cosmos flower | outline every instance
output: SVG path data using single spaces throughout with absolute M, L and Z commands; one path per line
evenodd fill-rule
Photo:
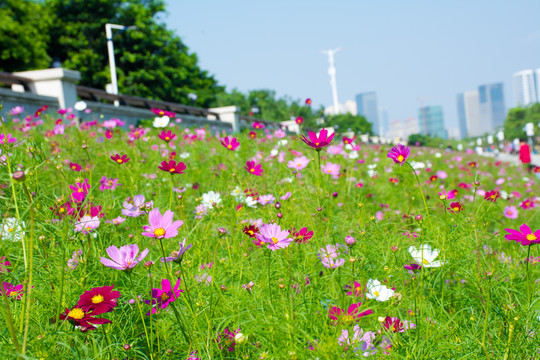
M 145 258 L 149 251 L 148 249 L 144 249 L 138 257 L 139 250 L 138 245 L 134 244 L 126 245 L 119 248 L 113 245 L 107 248 L 106 251 L 110 258 L 110 259 L 103 257 L 102 256 L 100 260 L 102 264 L 108 267 L 119 270 L 130 271 Z
M 449 210 L 455 213 L 458 213 L 462 211 L 463 209 L 463 205 L 458 202 L 452 202 L 451 204 L 450 202 L 450 207 L 446 208 Z
M 129 162 L 130 158 L 128 158 L 125 154 L 121 156 L 118 154 L 116 154 L 110 157 L 111 159 L 112 160 L 118 164 L 123 164 Z
M 335 245 L 327 244 L 325 248 L 321 248 L 320 251 L 317 255 L 324 267 L 332 269 L 343 266 L 345 262 L 345 258 L 339 258 L 340 254 L 339 245 Z
M 153 126 L 156 128 L 164 128 L 168 125 L 170 121 L 170 117 L 165 115 L 160 117 L 155 117 L 153 121 Z
M 332 175 L 333 176 L 337 176 L 340 174 L 340 170 L 341 166 L 339 164 L 335 164 L 328 162 L 325 166 L 321 165 L 321 171 L 326 174 Z
M 112 311 L 117 305 L 117 300 L 120 296 L 120 291 L 113 291 L 114 285 L 109 286 L 97 287 L 85 292 L 81 295 L 79 300 L 76 306 L 80 308 L 85 312 L 92 312 L 92 314 L 100 314 Z
M 445 263 L 438 260 L 434 260 L 439 256 L 439 249 L 432 249 L 429 244 L 423 244 L 418 248 L 412 245 L 409 249 L 409 252 L 416 262 L 424 267 L 424 268 L 439 267 Z
M 394 147 L 388 152 L 387 157 L 393 160 L 395 164 L 403 165 L 406 161 L 410 154 L 410 148 L 406 146 L 399 144 L 398 146 Z
M 7 268 L 10 267 L 12 265 L 9 260 L 8 261 L 6 256 L 2 256 L 1 258 L 0 256 L 0 273 L 8 273 L 11 271 Z
M 500 196 L 500 195 L 499 191 L 495 190 L 493 190 L 485 193 L 484 199 L 488 201 L 495 202 Z
M 148 304 L 154 305 L 151 310 L 145 315 L 156 314 L 160 309 L 164 309 L 166 308 L 179 297 L 183 290 L 179 288 L 181 279 L 177 279 L 177 280 L 175 285 L 173 289 L 169 280 L 164 278 L 161 282 L 161 288 L 152 288 L 152 291 L 150 293 L 152 300 L 148 301 L 144 301 Z
M 310 161 L 306 156 L 302 156 L 294 158 L 287 163 L 287 167 L 293 170 L 300 171 L 306 168 Z
M 301 140 L 309 146 L 318 151 L 321 151 L 325 147 L 331 143 L 336 133 L 332 133 L 329 137 L 328 134 L 328 130 L 322 129 L 318 135 L 314 132 L 309 132 L 307 137 L 304 135 L 302 135 Z
M 262 166 L 259 164 L 257 164 L 253 161 L 247 161 L 246 164 L 245 168 L 248 173 L 258 176 L 261 176 L 263 172 Z
M 525 224 L 522 224 L 519 229 L 520 231 L 515 230 L 507 228 L 505 230 L 510 234 L 505 235 L 505 238 L 510 241 L 515 241 L 523 246 L 527 246 L 540 243 L 540 229 L 533 232 L 529 226 Z
M 454 200 L 457 195 L 457 190 L 454 189 L 454 190 L 447 191 L 443 188 L 442 192 L 439 192 L 439 199 L 444 200 Z
M 240 144 L 237 139 L 231 136 L 227 136 L 221 140 L 220 141 L 223 146 L 227 149 L 231 151 L 233 151 L 237 149 L 240 145 Z
M 226 350 L 229 352 L 234 352 L 235 350 L 236 341 L 235 340 L 235 336 L 240 333 L 241 329 L 239 328 L 236 330 L 232 331 L 227 328 L 225 328 L 218 336 L 216 340 L 215 341 L 218 345 L 220 350 Z
M 92 217 L 88 215 L 84 215 L 79 221 L 75 223 L 75 228 L 74 230 L 78 232 L 82 232 L 83 234 L 87 234 L 98 228 L 100 224 L 100 219 L 96 216 Z
M 168 143 L 176 137 L 176 135 L 174 132 L 173 134 L 171 130 L 165 131 L 164 129 L 158 136 L 160 139 Z
M 523 209 L 525 210 L 536 207 L 535 206 L 535 203 L 533 199 L 525 199 L 519 206 Z
M 289 231 L 281 229 L 280 225 L 276 224 L 263 224 L 260 228 L 256 236 L 260 241 L 268 244 L 267 246 L 270 250 L 274 251 L 278 249 L 286 248 L 294 240 L 288 236 L 290 235 Z
M 81 164 L 80 166 L 78 163 L 74 163 L 70 162 L 69 164 L 69 168 L 74 171 L 79 172 L 82 170 Z
M 153 208 L 153 201 L 145 202 L 145 196 L 141 194 L 135 195 L 132 202 L 128 200 L 122 203 L 124 208 L 121 211 L 122 215 L 130 217 L 137 217 L 145 213 L 145 209 L 147 210 Z
M 297 231 L 293 228 L 291 232 L 293 236 L 294 241 L 297 243 L 303 243 L 308 244 L 312 237 L 313 237 L 314 233 L 313 231 L 309 231 L 306 227 L 304 227 Z
M 161 258 L 162 263 L 163 262 L 168 262 L 172 261 L 177 263 L 181 263 L 183 258 L 183 256 L 187 250 L 189 250 L 192 246 L 192 244 L 186 245 L 188 246 L 185 245 L 186 239 L 185 237 L 183 241 L 179 243 L 180 247 L 181 248 L 177 251 L 172 252 L 170 256 L 169 257 Z
M 8 133 L 6 136 L 4 133 L 0 133 L 0 144 L 4 145 L 5 144 L 17 143 L 17 139 L 13 137 L 12 137 L 11 133 Z
M 399 319 L 394 317 L 386 316 L 384 322 L 382 322 L 383 328 L 391 332 L 396 333 L 398 332 L 401 333 L 405 332 L 405 330 L 409 330 L 417 327 L 416 326 L 416 325 L 407 321 L 407 320 L 402 321 Z
M 338 340 L 339 344 L 353 350 L 356 355 L 361 355 L 364 357 L 368 357 L 376 353 L 377 351 L 376 347 L 373 345 L 376 335 L 375 333 L 370 331 L 366 332 L 357 324 L 356 324 L 353 329 L 352 337 L 349 333 L 349 329 L 342 329 L 342 333 Z
M 506 206 L 503 212 L 505 217 L 509 219 L 514 219 L 518 218 L 519 213 L 516 207 L 514 206 Z
M 15 285 L 11 283 L 5 282 L 3 282 L 3 288 L 0 288 L 0 293 L 8 297 L 14 298 L 18 300 L 22 299 L 23 295 L 23 288 L 24 288 L 23 284 Z
M 149 216 L 149 221 L 150 225 L 143 226 L 144 231 L 142 234 L 143 236 L 152 237 L 158 238 L 158 239 L 174 237 L 178 235 L 178 229 L 182 226 L 183 222 L 182 220 L 178 220 L 173 222 L 174 213 L 170 210 L 165 211 L 162 216 L 160 210 L 157 208 L 150 211 Z
M 378 301 L 383 302 L 389 300 L 394 294 L 394 290 L 388 288 L 384 285 L 381 284 L 379 280 L 369 279 L 367 285 L 367 290 L 366 297 L 369 299 L 374 299 Z
M 105 176 L 103 176 L 100 181 L 100 191 L 109 190 L 115 190 L 117 186 L 122 186 L 122 184 L 118 184 L 119 179 L 117 178 L 110 178 L 110 179 Z
M 301 125 L 303 122 L 303 117 L 301 116 L 297 116 L 295 120 L 296 124 Z
M 109 323 L 113 323 L 110 320 L 102 318 L 97 318 L 93 316 L 98 315 L 94 310 L 91 313 L 83 311 L 80 307 L 75 306 L 71 309 L 66 308 L 64 312 L 58 316 L 60 320 L 68 320 L 71 324 L 80 328 L 81 332 L 85 332 L 97 328 L 93 325 L 101 325 Z
M 172 175 L 177 174 L 182 174 L 186 168 L 186 165 L 182 162 L 177 162 L 173 160 L 169 160 L 169 162 L 165 161 L 164 160 L 158 168 L 163 171 L 168 172 Z
M 360 312 L 360 307 L 362 303 L 361 302 L 350 305 L 347 310 L 336 307 L 332 307 L 329 311 L 329 317 L 333 320 L 335 325 L 339 323 L 350 324 L 358 321 L 362 317 L 369 315 L 374 312 L 370 309 Z
M 213 209 L 221 203 L 222 201 L 221 197 L 219 192 L 210 191 L 210 192 L 203 194 L 201 204 L 205 206 L 205 207 L 209 209 Z
M 78 182 L 74 185 L 69 185 L 69 187 L 72 191 L 71 198 L 72 198 L 74 202 L 81 203 L 86 199 L 86 195 L 88 194 L 88 190 L 90 189 L 90 184 L 88 183 L 88 179 L 85 179 L 82 183 Z
M 208 214 L 208 210 L 209 210 L 207 206 L 203 204 L 199 204 L 201 205 L 196 206 L 194 212 L 196 220 L 197 219 L 201 219 L 206 215 Z
M 19 222 L 16 218 L 7 218 L 3 219 L 1 236 L 3 240 L 13 241 L 16 242 L 21 241 L 25 234 L 24 227 L 25 225 L 24 221 Z

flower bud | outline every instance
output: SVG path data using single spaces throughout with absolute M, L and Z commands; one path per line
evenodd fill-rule
M 332 192 L 332 195 L 335 199 L 338 195 L 338 192 L 334 192 L 333 194 Z
M 126 351 L 131 349 L 131 345 L 129 344 L 124 344 L 123 347 L 124 351 L 125 349 Z
M 473 185 L 475 186 L 473 187 L 479 187 L 480 186 L 480 182 L 478 181 L 474 181 Z
M 218 234 L 219 236 L 223 236 L 227 235 L 227 230 L 225 228 L 221 227 L 219 228 L 218 229 Z
M 317 207 L 317 209 L 316 210 L 320 212 L 321 211 L 324 209 L 321 207 Z
M 281 204 L 280 202 L 276 202 L 275 204 L 275 208 L 278 209 L 280 209 L 282 205 Z
M 280 220 L 283 216 L 283 215 L 280 211 L 278 214 L 277 212 L 277 216 Z
M 423 217 L 423 216 L 419 214 L 420 215 L 416 215 L 415 218 L 415 220 L 420 223 L 421 221 L 422 223 Z
M 221 285 L 220 288 L 222 291 L 226 291 L 227 289 L 225 285 Z
M 235 342 L 240 345 L 242 345 L 246 343 L 247 341 L 247 336 L 242 333 L 239 333 L 235 335 Z
M 151 261 L 147 261 L 144 263 L 144 267 L 149 268 L 154 265 L 154 262 L 150 260 Z
M 350 246 L 352 246 L 356 243 L 356 239 L 354 237 L 350 236 L 346 236 L 345 239 L 345 243 Z
M 391 247 L 392 252 L 396 252 L 400 249 L 398 247 L 394 245 L 394 246 Z

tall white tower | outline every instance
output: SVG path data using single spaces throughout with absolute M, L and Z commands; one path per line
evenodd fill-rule
M 337 90 L 336 79 L 335 74 L 336 76 L 336 69 L 334 63 L 334 54 L 340 51 L 341 47 L 336 49 L 324 50 L 322 52 L 328 55 L 329 62 L 329 66 L 328 73 L 330 76 L 330 80 L 332 91 L 333 102 L 334 114 L 339 114 L 340 111 L 339 106 Z

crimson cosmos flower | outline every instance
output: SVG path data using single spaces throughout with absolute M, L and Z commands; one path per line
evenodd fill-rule
M 247 161 L 246 164 L 245 168 L 249 173 L 257 176 L 261 176 L 263 172 L 262 166 L 259 164 L 257 164 L 253 161 Z
M 117 300 L 120 296 L 120 291 L 113 291 L 114 285 L 109 286 L 97 287 L 85 292 L 81 295 L 79 300 L 76 306 L 85 312 L 92 312 L 92 314 L 100 314 L 112 311 L 113 308 L 117 306 Z
M 326 146 L 330 144 L 334 137 L 336 133 L 332 133 L 332 135 L 328 136 L 328 132 L 325 128 L 320 131 L 319 137 L 315 132 L 309 132 L 308 135 L 309 139 L 303 134 L 301 140 L 309 146 L 313 148 L 318 151 L 320 151 Z
M 168 172 L 172 175 L 177 174 L 182 174 L 185 169 L 186 169 L 186 165 L 182 162 L 177 162 L 173 160 L 169 160 L 169 162 L 165 161 L 164 160 L 158 168 L 163 171 Z
M 78 172 L 82 170 L 82 167 L 77 163 L 70 163 L 69 166 L 71 170 Z
M 176 137 L 176 135 L 174 132 L 173 134 L 171 130 L 165 131 L 165 130 L 161 132 L 158 137 L 164 141 L 168 143 Z
M 64 313 L 60 314 L 59 319 L 62 320 L 67 320 L 75 326 L 79 326 L 82 332 L 84 332 L 95 329 L 95 325 L 99 324 L 100 325 L 109 323 L 113 323 L 110 320 L 102 318 L 94 318 L 93 316 L 101 314 L 102 313 L 95 312 L 89 313 L 84 311 L 79 307 L 76 306 L 70 310 L 71 309 L 66 308 Z
M 249 136 L 249 137 L 253 139 L 257 138 L 257 133 L 253 131 L 250 131 Z
M 301 125 L 303 122 L 303 118 L 302 116 L 298 116 L 295 120 L 296 124 Z
M 463 210 L 463 205 L 458 202 L 453 202 L 449 205 L 451 206 L 447 208 L 447 209 L 453 212 L 458 213 Z
M 119 164 L 127 163 L 130 159 L 125 154 L 121 156 L 119 154 L 115 154 L 115 155 L 110 157 L 111 159 L 112 160 Z
M 305 101 L 305 104 L 309 106 L 312 104 L 312 100 L 309 98 L 308 97 Z
M 293 238 L 296 243 L 309 243 L 310 240 L 313 236 L 313 231 L 310 231 L 305 227 L 297 231 L 293 228 L 291 232 Z
M 351 137 L 353 138 L 343 137 L 343 139 L 342 139 L 345 144 L 352 144 L 354 141 L 356 137 L 356 136 Z
M 499 191 L 495 190 L 493 190 L 485 193 L 484 199 L 488 201 L 496 202 L 496 201 L 500 196 L 500 195 Z

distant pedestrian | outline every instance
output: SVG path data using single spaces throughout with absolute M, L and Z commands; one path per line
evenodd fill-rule
M 519 159 L 522 163 L 524 168 L 530 173 L 532 168 L 531 162 L 530 149 L 530 148 L 525 139 L 521 138 L 520 140 Z

